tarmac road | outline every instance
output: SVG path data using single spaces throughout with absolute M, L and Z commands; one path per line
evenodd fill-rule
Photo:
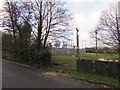
M 3 60 L 2 61 L 2 88 L 99 88 L 101 87 L 90 83 L 88 83 L 84 81 L 77 80 L 70 77 L 64 76 L 66 75 L 56 74 L 51 72 L 43 69 L 38 69 L 31 67 L 27 66 L 14 63 L 9 61 Z

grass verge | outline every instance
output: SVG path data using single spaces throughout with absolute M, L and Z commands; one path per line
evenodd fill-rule
M 79 77 L 83 79 L 95 81 L 106 84 L 111 85 L 116 87 L 120 86 L 118 84 L 118 79 L 116 78 L 107 77 L 99 75 L 91 74 L 79 72 L 75 70 L 68 69 L 60 68 L 49 68 L 49 70 L 62 73 L 72 76 L 77 77 Z

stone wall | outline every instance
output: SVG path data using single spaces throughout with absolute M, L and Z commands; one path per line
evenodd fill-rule
M 77 60 L 77 70 L 81 72 L 85 72 L 90 73 L 97 74 L 110 77 L 116 77 L 120 76 L 120 75 L 117 74 L 120 74 L 120 63 L 118 62 L 111 62 L 103 61 L 99 61 L 95 60 L 97 61 L 89 60 Z

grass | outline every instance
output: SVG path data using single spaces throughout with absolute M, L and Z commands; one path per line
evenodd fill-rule
M 113 60 L 118 60 L 119 58 L 118 59 L 118 54 L 114 54 L 104 53 L 87 53 L 79 56 L 81 57 L 79 58 L 83 59 L 87 59 L 96 60 L 100 59 Z M 54 60 L 63 60 L 61 61 L 71 60 L 72 61 L 78 59 L 74 56 L 76 55 L 53 55 L 52 58 Z
M 118 79 L 116 78 L 107 77 L 99 75 L 91 74 L 79 72 L 75 70 L 70 69 L 58 68 L 49 68 L 49 70 L 62 73 L 72 76 L 79 77 L 84 79 L 96 81 L 102 83 L 114 86 L 118 87 Z
M 97 60 L 101 59 L 110 60 L 118 60 L 119 58 L 118 59 L 118 54 L 114 54 L 104 53 L 85 53 L 87 54 L 80 55 L 81 59 L 86 59 Z
M 76 62 L 77 58 L 71 55 L 53 55 L 52 58 L 52 62 L 57 63 L 62 65 L 62 67 L 72 69 L 76 69 Z
M 72 69 L 76 69 L 76 63 L 77 57 L 74 56 L 76 55 L 53 55 L 52 58 L 52 62 L 62 64 L 60 65 L 64 65 L 61 67 Z M 110 60 L 120 60 L 118 58 L 118 54 L 114 54 L 102 53 L 96 53 L 98 54 L 94 53 L 85 53 L 87 54 L 80 55 L 81 60 L 82 59 L 95 60 L 101 59 Z
M 79 72 L 76 71 L 76 64 L 77 58 L 75 56 L 71 55 L 53 55 L 52 57 L 52 61 L 56 63 L 62 64 L 63 66 L 58 67 L 60 68 L 50 68 L 50 70 L 58 72 L 60 72 L 73 76 L 79 77 L 84 79 L 91 80 L 107 84 L 115 86 L 118 86 L 118 79 L 113 78 L 109 77 L 107 77 L 99 75 L 85 73 Z M 102 53 L 96 53 L 98 54 L 94 53 L 85 53 L 87 54 L 80 55 L 81 60 L 82 59 L 95 60 L 103 59 L 108 60 L 119 60 L 118 54 L 114 54 Z

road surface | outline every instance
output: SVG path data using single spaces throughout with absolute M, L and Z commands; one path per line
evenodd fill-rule
M 35 68 L 22 65 L 17 64 L 4 60 L 2 60 L 2 88 L 99 88 L 101 87 L 90 83 L 87 83 L 87 82 L 74 79 L 73 79 L 70 77 L 64 76 L 66 75 L 56 74 L 55 73 L 45 70 L 41 69 L 37 69 Z

